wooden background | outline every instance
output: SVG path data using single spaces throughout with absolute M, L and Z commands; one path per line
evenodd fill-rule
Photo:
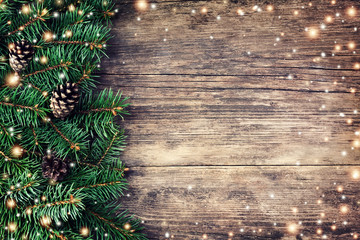
M 359 71 L 354 70 L 354 64 L 359 61 L 360 35 L 360 2 L 339 0 L 334 5 L 330 1 L 247 1 L 227 0 L 223 1 L 170 0 L 153 2 L 146 11 L 137 11 L 132 0 L 122 0 L 118 5 L 119 10 L 113 28 L 114 37 L 109 44 L 108 53 L 110 58 L 104 61 L 101 74 L 101 88 L 121 89 L 131 99 L 130 116 L 122 123 L 128 134 L 128 146 L 122 158 L 131 171 L 127 175 L 130 185 L 129 190 L 119 203 L 144 221 L 146 235 L 151 239 L 355 239 L 360 235 L 360 166 L 357 136 L 360 120 L 356 111 L 359 101 Z M 306 27 L 318 29 L 319 36 L 313 40 L 307 37 Z M 352 6 L 359 10 L 355 17 L 347 16 L 347 8 Z M 354 50 L 346 46 L 351 40 L 358 44 Z M 328 14 L 335 20 L 330 24 L 324 20 Z M 334 51 L 335 43 L 342 45 L 342 50 Z M 272 4 L 274 11 L 267 11 L 267 4 Z

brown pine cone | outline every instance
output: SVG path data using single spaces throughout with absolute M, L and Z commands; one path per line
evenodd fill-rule
M 43 157 L 42 168 L 42 174 L 44 178 L 48 178 L 53 180 L 56 181 L 61 181 L 68 175 L 70 170 L 69 165 L 69 160 L 67 159 L 63 159 L 63 160 L 53 155 L 47 155 Z

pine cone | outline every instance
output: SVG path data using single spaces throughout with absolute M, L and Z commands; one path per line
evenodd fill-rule
M 42 168 L 42 174 L 44 178 L 49 178 L 55 181 L 62 181 L 68 174 L 70 170 L 69 167 L 69 163 L 68 159 L 61 160 L 53 155 L 48 155 L 43 157 Z
M 20 72 L 24 70 L 27 66 L 32 58 L 34 54 L 34 50 L 29 41 L 23 39 L 23 40 L 13 43 L 9 44 L 9 60 L 11 68 L 16 72 Z
M 57 118 L 63 118 L 69 115 L 71 111 L 76 107 L 74 106 L 78 103 L 79 97 L 78 88 L 77 84 L 73 83 L 67 83 L 63 85 L 58 85 L 56 89 L 52 92 L 52 96 L 50 100 L 50 106 L 53 111 L 53 115 Z

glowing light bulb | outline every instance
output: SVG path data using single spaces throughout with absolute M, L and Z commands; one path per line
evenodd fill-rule
M 70 12 L 76 11 L 74 10 L 76 9 L 75 6 L 72 4 L 70 4 L 68 8 Z
M 334 48 L 336 52 L 337 51 L 341 51 L 342 50 L 342 46 L 340 44 L 336 44 Z
M 292 223 L 290 223 L 289 225 L 288 223 L 287 230 L 290 234 L 295 234 L 295 236 L 298 232 L 299 228 L 298 224 Z
M 293 15 L 296 16 L 300 15 L 299 14 L 299 12 L 300 11 L 297 10 L 293 11 Z
M 360 70 L 360 63 L 355 63 L 353 67 L 355 70 Z
M 46 31 L 42 36 L 42 37 L 44 40 L 44 41 L 48 42 L 53 40 L 53 35 L 50 31 Z
M 5 79 L 5 85 L 11 87 L 15 87 L 19 86 L 19 85 L 21 81 L 20 80 L 20 76 L 16 73 L 12 73 L 8 75 L 7 75 Z
M 15 232 L 17 229 L 17 223 L 13 222 L 9 222 L 7 226 L 9 231 L 11 232 Z
M 65 32 L 65 36 L 68 38 L 72 37 L 73 35 L 72 31 L 70 30 L 66 30 Z
M 350 210 L 348 206 L 347 205 L 343 205 L 341 206 L 340 207 L 340 212 L 341 214 L 345 214 L 349 213 Z
M 6 207 L 9 209 L 14 209 L 16 206 L 16 201 L 14 199 L 10 198 L 6 201 Z
M 308 27 L 307 36 L 311 39 L 315 39 L 319 37 L 319 31 L 318 29 L 314 27 L 310 27 L 309 29 Z
M 87 227 L 82 227 L 80 230 L 80 235 L 83 237 L 88 237 L 90 234 L 90 229 Z
M 23 152 L 23 148 L 19 145 L 15 145 L 11 148 L 11 152 L 10 150 L 12 156 L 16 158 L 20 158 L 22 156 Z
M 148 10 L 149 4 L 147 0 L 138 0 L 135 2 L 135 6 L 136 10 L 140 11 L 144 11 Z
M 42 64 L 46 64 L 48 62 L 48 58 L 46 56 L 42 56 L 40 59 L 40 61 Z
M 243 16 L 244 15 L 244 11 L 243 10 L 239 8 L 238 10 L 237 8 L 237 13 L 238 15 Z
M 325 21 L 328 23 L 333 23 L 334 19 L 332 16 L 328 15 L 325 17 Z
M 355 9 L 352 5 L 352 7 L 347 8 L 346 13 L 349 17 L 353 17 L 356 16 L 357 12 L 356 7 Z
M 125 223 L 127 224 L 124 224 L 124 229 L 126 230 L 130 230 L 131 229 L 131 225 L 129 223 Z
M 350 41 L 347 45 L 348 49 L 351 50 L 352 50 L 356 48 L 356 43 L 354 41 Z
M 201 10 L 202 15 L 203 14 L 207 14 L 208 13 L 208 9 L 206 7 L 202 7 Z
M 29 5 L 23 5 L 21 11 L 23 14 L 29 14 L 30 13 L 30 9 Z
M 43 215 L 40 219 L 40 224 L 44 227 L 49 227 L 52 221 L 50 217 L 44 215 L 44 217 Z
M 267 5 L 266 9 L 268 12 L 272 12 L 274 9 L 275 8 L 271 5 Z
M 356 180 L 360 179 L 360 171 L 356 169 L 351 172 L 351 177 L 355 180 Z

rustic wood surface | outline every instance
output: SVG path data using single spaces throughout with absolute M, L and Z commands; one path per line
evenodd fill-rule
M 118 4 L 119 12 L 113 26 L 114 37 L 108 47 L 109 59 L 104 61 L 101 76 L 101 88 L 121 89 L 125 95 L 131 98 L 130 116 L 122 123 L 128 134 L 128 146 L 122 158 L 130 170 L 128 177 L 130 188 L 120 203 L 132 213 L 144 220 L 145 233 L 151 239 L 357 239 L 360 233 L 360 156 L 357 142 L 360 119 L 358 113 L 360 74 L 353 66 L 359 61 L 360 5 L 358 1 L 311 1 L 272 1 L 273 11 L 267 11 L 268 1 L 194 1 L 167 0 L 154 2 L 144 11 L 135 10 L 133 1 L 125 0 Z M 313 27 L 318 30 L 319 37 L 312 39 L 307 36 Z M 349 16 L 347 9 L 353 5 L 357 11 L 357 16 Z M 352 40 L 357 44 L 353 50 L 348 45 Z M 332 16 L 333 22 L 326 22 L 325 16 Z M 343 48 L 338 51 L 333 48 L 338 44 Z M 254 9 L 255 4 L 263 11 Z

